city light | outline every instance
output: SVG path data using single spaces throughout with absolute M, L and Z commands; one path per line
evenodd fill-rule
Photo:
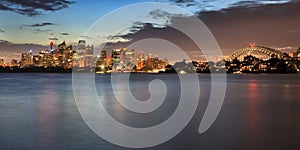
M 244 73 L 298 73 L 300 66 L 300 47 L 297 51 L 287 54 L 271 48 L 256 45 L 255 43 L 250 43 L 249 47 L 242 48 L 225 57 L 226 59 L 221 59 L 216 62 L 200 62 L 194 61 L 190 62 L 186 62 L 186 60 L 176 62 L 174 65 L 170 65 L 167 59 L 161 59 L 157 56 L 154 57 L 153 54 L 126 48 L 112 49 L 110 56 L 107 50 L 102 50 L 100 55 L 93 56 L 94 49 L 93 45 L 89 45 L 85 40 L 79 40 L 78 43 L 77 50 L 73 50 L 72 45 L 67 46 L 66 42 L 64 41 L 55 48 L 48 50 L 40 50 L 38 54 L 33 54 L 33 50 L 29 50 L 28 53 L 22 53 L 20 61 L 13 59 L 10 64 L 5 63 L 4 59 L 0 59 L 0 66 L 7 69 L 0 69 L 1 72 L 14 72 L 23 71 L 43 72 L 45 68 L 49 71 L 58 72 L 70 72 L 75 69 L 78 71 L 89 72 L 93 71 L 97 73 L 128 72 L 161 73 L 176 73 L 183 74 L 195 72 L 200 73 L 220 72 L 225 71 L 229 73 L 239 74 Z M 53 45 L 52 40 L 49 45 Z

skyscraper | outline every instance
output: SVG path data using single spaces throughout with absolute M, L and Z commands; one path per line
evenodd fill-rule
M 126 50 L 125 53 L 125 58 L 131 63 L 136 63 L 134 62 L 135 58 L 135 51 L 132 49 L 128 49 L 130 50 Z
M 87 45 L 86 50 L 86 51 L 85 55 L 86 53 L 85 58 L 85 67 L 89 67 L 89 68 L 93 67 L 94 63 L 93 65 L 94 62 L 93 59 L 94 61 L 93 56 L 93 45 Z
M 103 50 L 102 52 L 101 50 L 101 55 L 99 59 L 98 60 L 98 68 L 99 66 L 103 68 L 103 67 L 107 67 L 108 63 L 107 65 L 107 51 Z
M 112 52 L 112 62 L 111 66 L 112 64 L 112 69 L 115 70 L 117 65 L 120 63 L 120 56 L 121 50 L 119 49 L 113 49 Z
M 78 45 L 78 62 L 79 68 L 85 68 L 86 64 L 85 66 L 85 60 L 86 46 L 86 41 L 84 40 L 79 40 Z
M 60 55 L 62 55 L 64 50 L 66 49 L 66 44 L 64 40 L 62 43 L 58 45 L 58 51 Z

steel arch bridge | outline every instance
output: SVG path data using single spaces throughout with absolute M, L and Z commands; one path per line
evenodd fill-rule
M 238 50 L 230 54 L 229 57 L 230 59 L 234 59 L 239 57 L 245 54 L 250 53 L 256 52 L 264 54 L 270 57 L 274 56 L 278 58 L 282 58 L 283 57 L 283 53 L 277 50 L 271 48 L 259 46 L 255 46 L 251 45 L 251 46 L 246 47 Z

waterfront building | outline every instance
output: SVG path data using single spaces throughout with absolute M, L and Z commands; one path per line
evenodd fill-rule
M 40 67 L 44 64 L 41 63 L 41 58 L 43 58 L 39 55 L 33 55 L 33 66 L 36 67 Z
M 40 58 L 40 62 L 41 66 L 44 66 L 46 68 L 50 66 L 51 66 L 51 60 L 53 60 L 51 57 L 50 52 L 47 50 L 43 50 L 39 52 Z
M 299 61 L 300 59 L 300 47 L 299 47 L 294 54 L 294 58 L 293 56 L 294 59 Z
M 103 50 L 102 52 L 101 50 L 101 55 L 97 57 L 96 67 L 103 69 L 102 70 L 107 67 L 108 67 L 107 58 L 107 51 Z
M 19 65 L 17 60 L 16 59 L 12 59 L 11 62 L 11 66 L 14 67 L 18 67 Z
M 63 52 L 63 62 L 64 66 L 62 67 L 67 68 L 72 68 L 73 66 L 74 60 L 75 60 L 74 58 L 76 51 L 75 52 L 72 48 L 72 45 L 71 45 L 67 47 L 66 48 Z
M 21 57 L 20 66 L 22 68 L 28 67 L 32 65 L 33 63 L 33 59 L 32 50 L 31 50 L 27 53 L 22 53 Z
M 78 62 L 79 68 L 85 68 L 86 64 L 85 65 L 85 61 L 86 45 L 86 41 L 84 40 L 79 40 L 78 45 L 78 51 L 77 49 L 78 57 Z
M 94 64 L 93 51 L 93 45 L 88 45 L 86 46 L 85 59 L 85 67 L 91 68 L 91 66 L 92 68 Z
M 112 63 L 111 61 L 112 70 L 116 70 L 117 65 L 120 63 L 120 58 L 121 50 L 119 49 L 114 49 L 113 48 L 111 57 Z
M 4 59 L 0 58 L 0 66 L 5 66 Z

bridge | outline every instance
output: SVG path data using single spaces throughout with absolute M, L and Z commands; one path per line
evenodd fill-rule
M 250 46 L 243 48 L 240 49 L 230 54 L 229 57 L 231 60 L 237 58 L 238 58 L 244 55 L 254 55 L 252 54 L 256 55 L 258 54 L 263 55 L 268 58 L 274 57 L 281 58 L 283 57 L 283 53 L 277 50 L 270 48 L 261 46 L 257 46 L 253 43 L 250 43 Z

